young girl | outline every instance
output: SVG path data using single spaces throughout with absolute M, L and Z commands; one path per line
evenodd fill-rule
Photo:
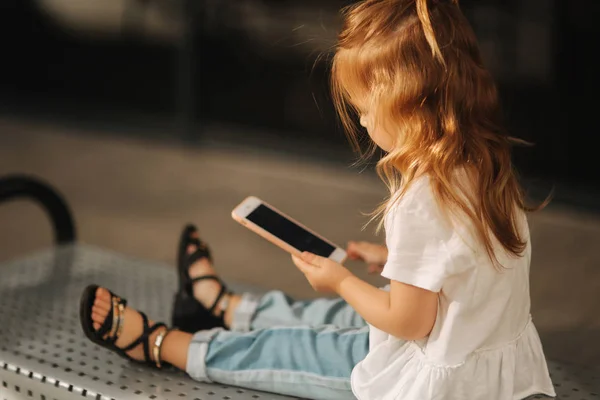
M 103 288 L 91 286 L 82 294 L 81 323 L 89 338 L 130 358 L 161 367 L 167 363 L 186 371 L 192 378 L 316 399 L 392 399 L 413 400 L 436 399 L 520 399 L 538 393 L 554 396 L 541 343 L 530 316 L 529 273 L 531 250 L 523 196 L 510 161 L 511 138 L 503 131 L 495 86 L 489 72 L 483 67 L 474 34 L 455 0 L 366 0 L 347 9 L 332 68 L 333 94 L 342 119 L 354 144 L 358 143 L 352 123 L 355 112 L 374 143 L 385 152 L 377 167 L 390 189 L 390 197 L 376 212 L 385 225 L 387 249 L 353 243 L 348 252 L 373 264 L 385 264 L 381 274 L 390 280 L 389 288 L 383 291 L 361 280 L 336 262 L 307 253 L 292 259 L 316 291 L 339 293 L 342 299 L 295 303 L 278 291 L 259 297 L 229 294 L 212 269 L 210 255 L 192 227 L 184 231 L 180 261 L 181 286 L 174 317 L 179 330 L 149 321 L 144 314 L 126 307 L 125 301 Z M 195 321 L 185 317 L 187 312 L 197 312 Z M 193 335 L 184 331 L 202 329 Z

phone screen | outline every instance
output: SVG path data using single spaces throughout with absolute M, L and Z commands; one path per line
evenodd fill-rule
M 302 252 L 307 251 L 320 256 L 329 257 L 335 249 L 335 247 L 307 231 L 265 205 L 261 204 L 245 218 Z

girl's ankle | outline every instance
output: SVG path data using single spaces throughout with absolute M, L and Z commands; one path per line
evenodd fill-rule
M 224 315 L 224 323 L 227 329 L 231 328 L 235 316 L 235 312 L 241 300 L 241 296 L 232 293 L 229 297 L 227 308 Z

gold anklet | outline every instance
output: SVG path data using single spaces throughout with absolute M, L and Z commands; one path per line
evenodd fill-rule
M 155 363 L 156 363 L 157 368 L 162 368 L 161 359 L 160 357 L 161 355 L 162 346 L 166 337 L 172 330 L 166 328 L 160 332 L 155 339 L 154 344 L 152 351 Z

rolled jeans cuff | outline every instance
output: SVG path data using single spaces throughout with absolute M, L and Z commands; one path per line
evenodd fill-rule
M 252 321 L 258 307 L 263 296 L 250 293 L 244 293 L 234 313 L 230 330 L 240 332 L 250 332 Z
M 194 334 L 190 343 L 188 350 L 188 356 L 186 368 L 186 372 L 190 375 L 190 377 L 199 382 L 212 383 L 212 382 L 208 377 L 206 369 L 206 361 L 205 363 L 209 343 L 219 332 L 223 330 L 222 328 L 214 328 L 210 330 L 200 331 Z

